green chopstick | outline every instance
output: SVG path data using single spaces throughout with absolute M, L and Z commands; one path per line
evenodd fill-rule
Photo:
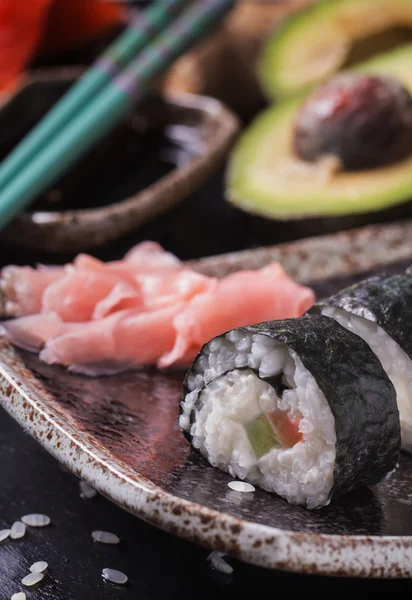
M 3 161 L 0 165 L 0 191 L 4 188 L 35 155 L 40 151 L 57 131 L 66 125 L 69 120 L 75 114 L 101 91 L 120 70 L 129 63 L 131 59 L 183 9 L 188 4 L 190 0 L 160 0 L 150 8 L 134 17 L 126 29 L 80 79 L 46 115 Z
M 179 56 L 209 30 L 234 4 L 234 0 L 196 0 L 192 7 L 188 9 L 161 34 L 117 77 L 69 123 L 37 154 L 0 194 L 0 230 L 4 228 L 14 217 L 70 167 L 97 141 L 110 131 L 132 106 L 136 101 L 144 96 L 151 81 L 166 70 Z

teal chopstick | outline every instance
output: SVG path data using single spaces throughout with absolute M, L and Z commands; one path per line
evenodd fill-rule
M 74 115 L 108 84 L 111 79 L 157 34 L 170 22 L 172 18 L 188 4 L 189 0 L 159 0 L 155 5 L 135 17 L 127 28 L 80 79 L 31 131 L 5 159 L 0 165 L 0 190 L 4 189 L 7 184 L 15 177 L 24 166 L 51 138 L 60 129 L 66 125 L 69 120 Z
M 0 230 L 6 226 L 14 217 L 70 167 L 97 141 L 112 129 L 138 99 L 143 97 L 151 81 L 166 70 L 182 53 L 210 29 L 234 4 L 234 0 L 197 0 L 191 8 L 186 10 L 164 33 L 159 35 L 123 73 L 116 78 L 86 107 L 42 149 L 10 183 L 0 194 Z

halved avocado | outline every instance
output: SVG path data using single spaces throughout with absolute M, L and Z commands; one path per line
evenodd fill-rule
M 346 65 L 355 44 L 370 37 L 374 52 L 384 50 L 380 45 L 384 41 L 378 37 L 386 31 L 391 39 L 384 42 L 393 45 L 398 33 L 400 42 L 404 41 L 406 31 L 411 30 L 412 40 L 412 0 L 323 0 L 289 17 L 277 31 L 266 41 L 257 72 L 263 89 L 269 98 L 282 98 L 306 91 Z M 378 36 L 373 43 L 373 36 Z
M 334 171 L 328 164 L 308 163 L 299 159 L 293 151 L 292 144 L 295 117 L 305 96 L 286 100 L 263 111 L 245 131 L 232 152 L 227 175 L 227 197 L 230 202 L 243 210 L 266 217 L 291 220 L 308 217 L 352 215 L 378 211 L 412 200 L 412 155 L 399 162 L 378 168 L 356 171 Z M 412 44 L 375 58 L 357 67 L 357 71 L 378 73 L 397 77 L 412 94 Z

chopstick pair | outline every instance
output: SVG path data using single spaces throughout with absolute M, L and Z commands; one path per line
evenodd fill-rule
M 178 57 L 201 37 L 233 6 L 235 0 L 160 0 L 133 23 L 95 64 L 0 165 L 0 230 L 6 226 L 16 215 L 69 168 L 96 142 L 111 130 L 136 101 L 144 97 L 153 79 L 164 72 Z M 115 75 L 118 65 L 126 67 Z M 130 60 L 136 52 L 140 52 L 136 58 Z M 154 37 L 153 42 L 147 44 Z

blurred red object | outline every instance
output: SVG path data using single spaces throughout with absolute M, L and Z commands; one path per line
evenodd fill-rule
M 15 0 L 0 0 L 0 91 L 10 91 L 17 83 L 21 75 L 36 53 L 40 51 L 43 56 L 52 54 L 75 46 L 95 38 L 122 22 L 125 17 L 125 10 L 121 5 L 103 0 L 30 0 L 22 4 Z
M 0 0 L 0 92 L 13 83 L 28 63 L 39 44 L 47 17 L 48 11 L 53 0 L 31 0 L 22 7 L 21 3 L 11 0 Z
M 96 38 L 108 31 L 125 19 L 125 8 L 118 3 L 107 0 L 54 0 L 51 5 L 45 28 L 43 41 L 41 49 L 42 54 L 50 54 L 62 51 Z

